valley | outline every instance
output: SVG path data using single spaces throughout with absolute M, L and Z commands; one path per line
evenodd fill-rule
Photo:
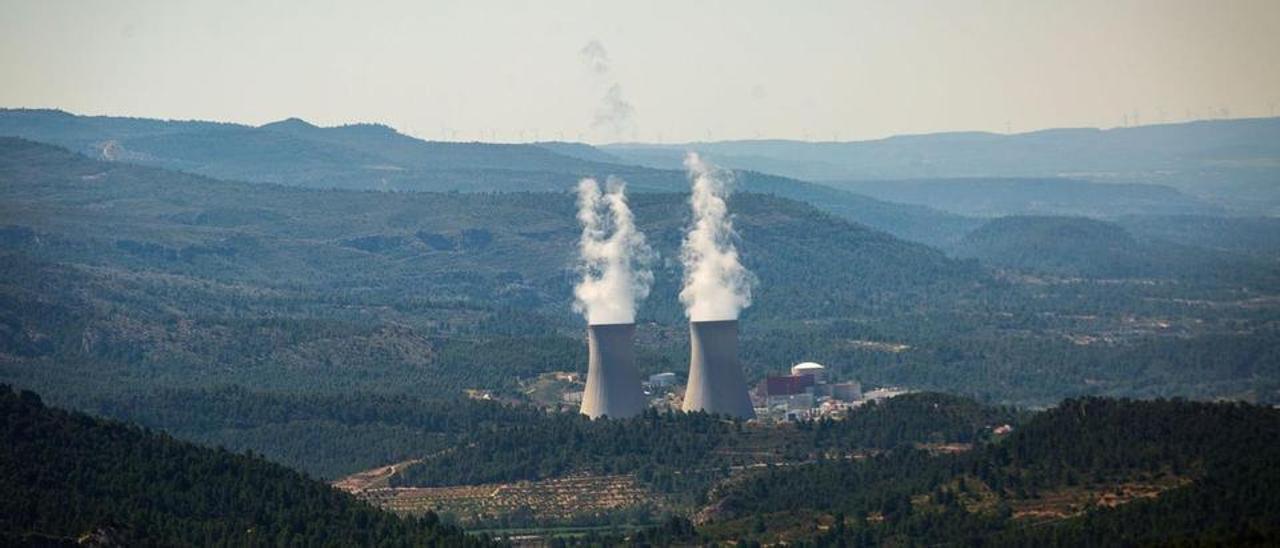
M 960 394 L 909 394 L 808 423 L 737 423 L 672 413 L 678 398 L 632 422 L 586 422 L 574 414 L 586 364 L 580 320 L 570 310 L 575 232 L 572 197 L 562 192 L 455 193 L 350 191 L 224 181 L 163 169 L 90 159 L 45 144 L 0 139 L 0 181 L 5 309 L 0 379 L 47 393 L 51 402 L 164 431 L 185 440 L 254 454 L 307 472 L 368 503 L 409 518 L 436 516 L 467 527 L 537 542 L 549 536 L 608 542 L 609 535 L 695 534 L 704 539 L 752 536 L 763 543 L 856 534 L 885 539 L 901 531 L 904 503 L 916 520 L 934 516 L 1012 538 L 1065 527 L 1198 488 L 1198 474 L 1168 466 L 1110 473 L 1074 472 L 1031 488 L 1006 477 L 955 469 L 1000 449 L 1039 410 L 1081 396 L 1226 398 L 1268 403 L 1279 397 L 1280 280 L 1266 245 L 1243 252 L 1225 235 L 1174 245 L 1169 216 L 1102 220 L 1055 216 L 1014 216 L 976 222 L 939 249 L 911 242 L 801 202 L 745 191 L 732 197 L 744 260 L 760 284 L 743 322 L 742 361 L 751 385 L 803 359 L 827 363 L 835 380 Z M 758 501 L 771 481 L 794 481 L 849 465 L 873 474 L 902 462 L 916 471 L 950 467 L 931 488 L 910 482 L 872 487 L 877 501 L 783 510 Z M 674 296 L 680 267 L 667 258 L 656 267 L 653 296 L 641 307 L 636 330 L 638 367 L 644 375 L 687 368 L 687 329 Z M 684 195 L 642 191 L 631 198 L 638 220 L 661 258 L 678 256 Z M 1262 223 L 1221 223 L 1223 231 L 1255 231 Z
M 0 548 L 266 547 L 299 548 L 641 548 L 1280 547 L 1280 70 L 1280 3 L 1275 0 L 1020 2 L 522 2 L 277 2 L 0 0 L 0 459 Z

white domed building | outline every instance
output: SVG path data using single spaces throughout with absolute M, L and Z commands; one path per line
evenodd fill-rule
M 793 366 L 790 373 L 794 376 L 809 375 L 814 377 L 815 384 L 820 384 L 826 382 L 826 367 L 815 362 L 803 362 Z

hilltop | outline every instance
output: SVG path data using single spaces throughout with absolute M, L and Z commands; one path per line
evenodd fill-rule
M 9 545 L 76 546 L 90 541 L 107 545 L 185 545 L 320 544 L 412 546 L 441 543 L 458 546 L 490 545 L 489 541 L 467 536 L 457 528 L 440 524 L 435 517 L 404 519 L 374 508 L 309 477 L 258 457 L 201 447 L 129 425 L 47 407 L 36 394 L 0 385 L 0 540 Z
M 512 387 L 517 378 L 578 367 L 578 318 L 569 309 L 577 238 L 574 199 L 569 193 L 399 193 L 332 191 L 221 181 L 154 168 L 98 161 L 30 141 L 6 140 L 0 148 L 0 189 L 7 286 L 8 345 L 28 359 L 51 359 L 59 369 L 87 360 L 158 367 L 154 381 L 184 384 L 206 373 L 222 380 L 296 389 L 321 383 L 337 388 L 357 379 L 361 385 L 413 387 Z M 750 314 L 761 319 L 760 336 L 774 320 L 786 325 L 801 318 L 885 314 L 903 303 L 954 299 L 960 290 L 991 282 L 977 266 L 949 259 L 939 251 L 832 217 L 803 204 L 767 195 L 740 193 L 733 198 L 744 259 L 760 281 Z M 631 197 L 641 227 L 664 257 L 676 258 L 688 208 L 682 195 L 649 193 Z M 641 308 L 641 318 L 660 340 L 679 341 L 683 314 L 676 298 L 680 265 L 670 260 L 658 264 L 653 295 Z M 536 351 L 512 354 L 500 337 L 537 337 Z M 678 350 L 668 347 L 649 367 L 674 369 Z M 464 367 L 472 355 L 490 367 Z M 13 372 L 27 377 L 41 370 L 22 368 Z M 106 374 L 114 368 L 94 367 L 95 374 Z
M 507 144 L 424 141 L 372 123 L 322 128 L 295 118 L 257 127 L 235 124 L 74 115 L 55 110 L 0 110 L 0 136 L 13 136 L 56 145 L 98 159 L 158 167 L 217 178 L 325 189 L 452 192 L 563 192 L 571 189 L 580 177 L 622 177 L 634 192 L 686 192 L 689 183 L 683 170 L 662 170 L 606 161 L 614 158 L 588 145 L 569 143 Z M 893 204 L 825 186 L 762 173 L 738 172 L 734 187 L 741 191 L 767 193 L 804 202 L 842 218 L 884 230 L 903 238 L 929 243 L 951 242 L 974 223 L 962 217 L 917 206 Z
M 957 256 L 977 258 L 988 264 L 1035 273 L 1071 277 L 1162 280 L 1199 280 L 1211 283 L 1244 284 L 1257 287 L 1280 288 L 1280 279 L 1273 270 L 1273 260 L 1256 256 L 1266 253 L 1264 248 L 1253 254 L 1181 244 L 1158 238 L 1136 236 L 1123 226 L 1114 223 L 1080 217 L 1033 216 L 1012 216 L 992 220 L 966 235 L 951 251 Z
M 1280 194 L 1274 185 L 1280 166 L 1280 117 L 1198 121 L 1106 129 L 1064 128 L 1013 134 L 966 132 L 895 136 L 877 140 L 844 142 L 812 142 L 773 140 L 707 142 L 660 145 L 639 143 L 603 146 L 604 151 L 634 163 L 660 168 L 676 167 L 684 150 L 696 150 L 724 166 L 835 184 L 852 181 L 987 178 L 1067 178 L 1102 183 L 1123 183 L 1172 187 L 1203 202 L 1200 207 L 1223 207 L 1232 211 L 1260 215 L 1274 215 L 1280 212 Z M 1051 213 L 1068 214 L 1072 211 L 1056 210 Z
M 378 408 L 390 395 L 453 401 L 478 388 L 507 401 L 528 402 L 524 382 L 553 371 L 581 372 L 586 362 L 581 319 L 570 308 L 578 227 L 571 193 L 450 193 L 326 190 L 230 181 L 120 162 L 105 162 L 28 140 L 0 139 L 0 346 L 0 380 L 40 390 L 59 404 L 94 410 L 119 409 L 158 389 L 187 395 L 156 401 L 157 425 L 192 438 L 259 450 L 329 478 L 439 447 L 434 431 L 378 413 L 352 416 L 321 411 L 298 417 L 226 422 L 240 405 L 252 408 L 292 397 L 351 398 L 342 408 Z M 1247 398 L 1273 402 L 1277 393 L 1275 307 L 1266 284 L 1189 276 L 1154 282 L 1145 278 L 1073 278 L 961 260 L 783 198 L 743 192 L 731 198 L 743 261 L 759 281 L 743 320 L 741 356 L 750 382 L 804 360 L 822 361 L 837 378 L 952 392 L 993 401 L 1040 405 L 1081 394 Z M 686 370 L 687 328 L 676 296 L 682 270 L 676 259 L 688 212 L 685 194 L 637 193 L 630 197 L 640 225 L 660 254 L 652 295 L 640 307 L 637 360 L 643 373 Z M 234 405 L 212 405 L 207 415 L 192 416 L 180 410 L 239 386 Z

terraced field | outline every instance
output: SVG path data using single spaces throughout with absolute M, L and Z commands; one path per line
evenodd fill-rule
M 643 510 L 660 511 L 669 505 L 663 497 L 645 488 L 631 475 L 608 475 L 604 476 L 576 476 L 528 482 L 423 488 L 396 488 L 384 487 L 365 489 L 355 494 L 380 507 L 402 514 L 420 514 L 429 510 L 444 515 L 452 515 L 464 523 L 501 522 L 514 518 L 532 520 L 542 523 L 569 522 L 589 517 Z
M 1099 485 L 1057 490 L 1040 494 L 1036 497 L 1011 500 L 1010 504 L 1014 518 L 1041 521 L 1052 521 L 1065 519 L 1081 515 L 1091 507 L 1114 507 L 1138 500 L 1155 498 L 1165 491 L 1190 484 L 1190 478 L 1171 476 L 1165 476 L 1160 478 L 1143 481 L 1133 481 L 1111 485 Z

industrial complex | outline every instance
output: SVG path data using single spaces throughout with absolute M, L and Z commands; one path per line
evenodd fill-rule
M 690 323 L 691 347 L 687 384 L 681 385 L 681 376 L 675 372 L 655 373 L 642 380 L 634 361 L 634 324 L 593 325 L 588 328 L 589 365 L 585 388 L 580 392 L 571 390 L 563 394 L 561 402 L 579 407 L 582 413 L 592 418 L 624 418 L 634 416 L 649 407 L 713 413 L 744 419 L 787 421 L 840 417 L 849 409 L 871 401 L 887 399 L 909 391 L 898 388 L 886 387 L 865 391 L 857 380 L 838 380 L 826 366 L 810 361 L 795 364 L 781 374 L 767 375 L 752 387 L 748 387 L 737 354 L 737 320 L 712 322 L 694 322 Z M 572 380 L 577 375 L 566 374 Z

